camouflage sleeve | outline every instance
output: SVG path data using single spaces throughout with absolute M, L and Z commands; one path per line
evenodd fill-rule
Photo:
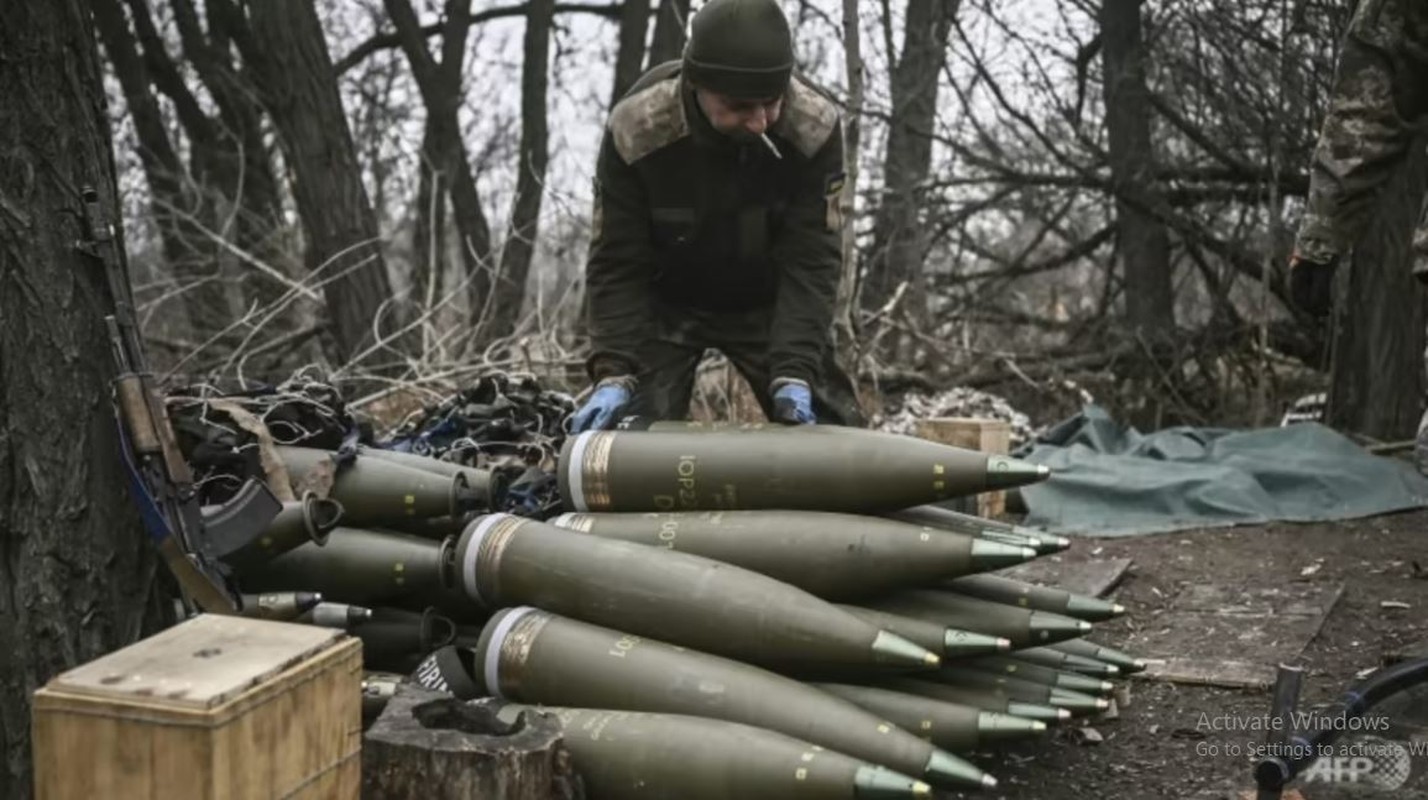
M 1324 262 L 1350 248 L 1366 224 L 1381 190 L 1403 160 L 1414 139 L 1415 127 L 1428 110 L 1428 4 L 1423 0 L 1362 0 L 1353 18 L 1342 49 L 1329 109 L 1311 164 L 1311 181 L 1304 220 L 1297 241 L 1298 254 L 1311 261 Z
M 780 270 L 776 308 L 771 330 L 770 353 L 771 376 L 816 381 L 825 349 L 829 345 L 842 261 L 841 245 L 842 213 L 839 205 L 844 177 L 844 152 L 840 124 L 807 163 L 780 237 L 773 244 L 773 257 Z
M 601 145 L 597 164 L 590 252 L 586 269 L 586 302 L 593 351 L 587 362 L 587 369 L 593 380 L 637 372 L 639 346 L 651 328 L 653 317 L 651 296 L 654 265 L 654 256 L 645 191 L 633 167 L 623 161 L 608 130 Z

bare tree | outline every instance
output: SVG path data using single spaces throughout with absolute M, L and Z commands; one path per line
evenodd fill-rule
M 179 297 L 191 331 L 198 336 L 206 336 L 227 304 L 222 302 L 223 287 L 213 269 L 214 246 L 193 222 L 201 216 L 200 200 L 191 189 L 187 170 L 171 140 L 164 115 L 152 90 L 149 72 L 118 0 L 91 0 L 95 25 L 120 85 L 139 145 L 138 153 L 150 192 L 150 210 L 158 231 L 165 261 L 177 287 L 171 290 Z
M 110 216 L 117 209 L 114 169 L 97 48 L 88 5 L 84 0 L 23 0 L 8 3 L 0 33 L 0 159 L 6 179 L 0 189 L 0 308 L 0 500 L 0 571 L 5 576 L 0 598 L 0 671 L 6 685 L 0 700 L 0 797 L 31 797 L 30 700 L 32 693 L 57 673 L 134 641 L 140 634 L 156 562 L 124 490 L 107 384 L 113 373 L 103 317 L 112 302 L 103 270 L 74 247 L 83 234 L 81 187 L 93 184 Z
M 884 165 L 883 197 L 877 211 L 873 246 L 862 291 L 864 308 L 877 309 L 885 304 L 902 283 L 917 284 L 928 245 L 922 214 L 927 179 L 930 171 L 939 82 L 942 73 L 950 31 L 960 0 L 907 0 L 903 48 L 890 77 L 891 112 Z M 914 303 L 920 303 L 924 296 L 920 286 L 913 286 Z
M 649 19 L 651 12 L 651 0 L 622 0 L 619 24 L 618 45 L 610 104 L 611 108 L 623 96 L 641 75 L 646 54 L 646 41 L 649 31 Z
M 375 217 L 362 182 L 351 135 L 337 88 L 335 75 L 312 0 L 257 0 L 246 5 L 246 19 L 232 0 L 209 0 L 209 13 L 220 15 L 254 74 L 264 104 L 280 135 L 293 179 L 293 193 L 306 235 L 308 272 L 320 272 L 338 361 L 371 360 L 380 344 L 391 343 L 403 328 L 401 306 L 389 307 L 392 291 L 379 241 Z
M 190 165 L 182 177 L 191 186 L 194 203 L 174 212 L 206 227 L 205 269 L 212 281 L 222 281 L 225 276 L 239 274 L 248 299 L 268 304 L 281 294 L 281 286 L 262 274 L 233 263 L 219 240 L 229 241 L 251 255 L 282 266 L 273 241 L 275 231 L 281 227 L 279 187 L 262 136 L 261 110 L 257 105 L 252 87 L 232 62 L 231 47 L 222 15 L 210 15 L 208 35 L 204 33 L 190 0 L 171 0 L 185 53 L 217 108 L 216 115 L 208 112 L 186 80 L 155 23 L 147 0 L 127 0 L 135 33 L 143 51 L 143 59 L 155 87 L 171 101 L 188 148 Z M 212 302 L 208 311 L 221 319 L 234 311 L 232 303 Z
M 690 9 L 690 0 L 660 0 L 646 68 L 680 58 L 685 44 L 685 32 Z
M 525 290 L 538 230 L 548 159 L 547 96 L 550 40 L 554 9 L 554 0 L 532 0 L 531 13 L 527 16 L 522 71 L 521 114 L 522 122 L 516 193 L 501 256 L 490 330 L 490 336 L 504 336 L 512 330 L 524 303 Z
M 857 303 L 859 269 L 855 221 L 862 125 L 862 108 L 864 101 L 864 67 L 861 44 L 859 5 L 858 0 L 842 0 L 843 41 L 845 54 L 845 68 L 848 78 L 848 94 L 845 105 L 844 125 L 846 176 L 840 201 L 843 211 L 842 250 L 842 276 L 840 280 L 835 319 L 835 333 L 840 356 L 848 366 L 854 363 L 853 354 L 856 338 L 854 309 Z
M 1103 0 L 1099 16 L 1102 40 L 1103 80 L 1112 186 L 1117 195 L 1116 214 L 1118 257 L 1124 273 L 1126 321 L 1131 329 L 1155 339 L 1167 339 L 1174 328 L 1174 309 L 1168 232 L 1156 212 L 1160 203 L 1154 192 L 1155 162 L 1150 133 L 1151 105 L 1146 79 L 1147 53 L 1141 35 L 1141 0 Z
M 463 101 L 462 70 L 470 27 L 469 0 L 449 0 L 445 3 L 440 62 L 429 51 L 410 0 L 385 0 L 385 5 L 421 93 L 427 112 L 416 214 L 413 296 L 424 302 L 439 295 L 447 195 L 451 200 L 461 244 L 463 263 L 473 304 L 484 305 L 492 290 L 489 267 L 492 253 L 491 235 L 468 158 L 457 114 Z

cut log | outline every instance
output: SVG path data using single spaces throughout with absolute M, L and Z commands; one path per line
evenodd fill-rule
M 584 795 L 563 743 L 561 727 L 554 716 L 523 714 L 513 726 L 499 722 L 491 708 L 461 702 L 450 695 L 402 685 L 364 737 L 362 758 L 363 800 L 469 800 L 473 798 L 500 798 L 504 800 L 583 800 Z

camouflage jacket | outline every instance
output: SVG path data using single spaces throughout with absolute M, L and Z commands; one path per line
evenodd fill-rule
M 1370 218 L 1381 189 L 1400 168 L 1428 114 L 1428 0 L 1361 0 L 1343 45 L 1329 109 L 1313 158 L 1306 214 L 1296 243 L 1299 254 L 1310 261 L 1325 262 L 1351 248 Z M 1415 242 L 1421 258 L 1428 250 L 1428 215 L 1421 219 Z
M 844 172 L 841 120 L 836 106 L 799 77 L 792 80 L 778 122 L 767 132 L 782 156 L 774 156 L 762 142 L 739 143 L 716 132 L 700 112 L 691 89 L 680 79 L 678 61 L 648 71 L 612 110 L 599 153 L 586 296 L 593 347 L 588 369 L 594 379 L 638 372 L 641 344 L 654 335 L 656 313 L 741 312 L 767 308 L 770 365 L 773 376 L 815 380 L 829 338 L 841 265 L 839 201 Z

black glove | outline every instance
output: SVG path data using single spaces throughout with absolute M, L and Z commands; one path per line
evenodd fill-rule
M 1339 259 L 1335 257 L 1324 263 L 1306 260 L 1296 253 L 1291 259 L 1288 280 L 1288 287 L 1290 299 L 1294 306 L 1307 315 L 1320 319 L 1327 317 L 1333 308 L 1333 282 Z

